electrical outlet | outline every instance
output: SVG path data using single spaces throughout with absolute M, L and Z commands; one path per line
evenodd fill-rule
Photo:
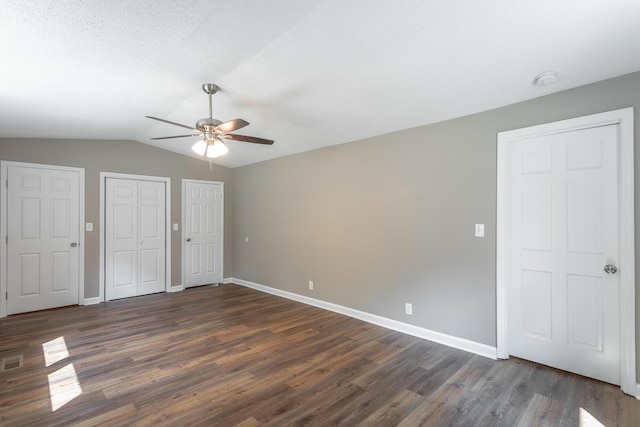
M 410 303 L 405 303 L 405 314 L 410 315 L 412 315 L 412 304 Z
M 309 281 L 309 290 L 313 290 L 314 289 L 314 285 L 313 281 Z

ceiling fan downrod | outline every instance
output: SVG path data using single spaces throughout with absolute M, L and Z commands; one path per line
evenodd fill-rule
M 216 93 L 220 90 L 219 86 L 212 83 L 206 83 L 201 86 L 203 91 L 208 94 L 209 100 L 209 117 L 198 120 L 196 124 L 197 129 L 204 133 L 213 135 L 214 131 L 214 128 L 222 123 L 221 121 L 213 118 L 212 115 L 212 95 Z
M 220 88 L 216 85 L 212 83 L 206 83 L 202 85 L 202 90 L 209 95 L 209 118 L 212 119 L 212 95 L 216 93 L 219 89 Z

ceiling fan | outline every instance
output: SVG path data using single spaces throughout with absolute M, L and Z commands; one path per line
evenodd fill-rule
M 203 137 L 192 146 L 192 150 L 199 155 L 205 155 L 210 158 L 215 158 L 223 155 L 227 153 L 228 149 L 224 142 L 225 139 L 268 145 L 272 145 L 275 141 L 266 139 L 229 133 L 249 125 L 248 122 L 240 118 L 225 122 L 212 118 L 212 95 L 216 93 L 220 88 L 216 85 L 212 83 L 206 83 L 202 85 L 203 91 L 209 95 L 209 117 L 198 120 L 194 127 L 150 116 L 145 117 L 162 122 L 189 129 L 194 133 L 183 135 L 149 138 L 152 140 L 157 140 L 179 138 L 198 136 Z

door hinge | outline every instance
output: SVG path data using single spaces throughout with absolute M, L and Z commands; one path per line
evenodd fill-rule
M 6 235 L 6 239 L 5 240 L 7 245 L 8 243 L 8 235 Z
M 6 292 L 5 295 L 5 299 L 8 300 L 8 292 Z

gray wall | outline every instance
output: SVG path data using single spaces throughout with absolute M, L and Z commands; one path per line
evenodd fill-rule
M 300 154 L 234 169 L 234 276 L 243 279 L 346 306 L 492 346 L 496 345 L 495 267 L 496 179 L 496 136 L 498 132 L 631 106 L 635 107 L 636 128 L 640 123 L 640 72 L 471 116 Z M 486 223 L 486 238 L 474 238 L 474 223 Z M 404 315 L 404 302 L 413 303 L 413 316 Z M 636 198 L 640 189 L 640 174 L 636 174 Z M 308 291 L 308 280 L 314 280 L 315 290 Z M 640 230 L 639 223 L 636 227 L 637 241 Z
M 181 212 L 181 178 L 199 179 L 224 182 L 225 200 L 224 257 L 224 277 L 231 276 L 232 264 L 232 235 L 233 217 L 232 213 L 233 185 L 232 170 L 221 166 L 214 165 L 210 166 L 208 162 L 177 154 L 132 141 L 98 140 L 22 139 L 0 138 L 0 159 L 25 162 L 80 167 L 85 168 L 85 221 L 94 223 L 94 231 L 85 233 L 85 298 L 95 297 L 99 296 L 99 176 L 101 171 L 167 177 L 171 177 L 171 222 L 182 225 Z M 172 231 L 172 271 L 171 284 L 181 284 L 181 231 Z

